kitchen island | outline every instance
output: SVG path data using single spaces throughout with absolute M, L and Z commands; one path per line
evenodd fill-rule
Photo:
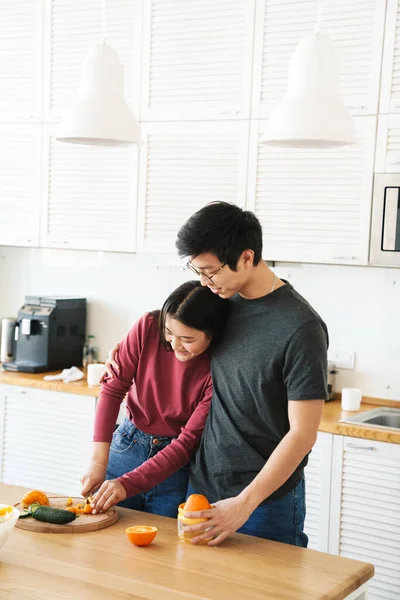
M 0 553 L 0 599 L 5 600 L 63 600 L 74 598 L 81 600 L 126 600 L 130 599 L 169 600 L 184 599 L 247 600 L 366 600 L 367 581 L 374 575 L 374 567 L 369 564 L 235 533 L 219 547 L 195 546 L 181 542 L 177 537 L 176 520 L 119 508 L 120 520 L 109 528 L 95 532 L 78 534 L 41 534 L 15 529 Z M 157 537 L 151 546 L 141 549 L 130 544 L 125 535 L 125 528 L 137 524 L 156 525 L 159 529 Z M 26 489 L 0 483 L 0 503 L 14 504 L 19 501 Z

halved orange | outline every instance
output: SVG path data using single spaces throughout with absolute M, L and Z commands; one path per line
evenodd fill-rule
M 184 506 L 184 510 L 194 512 L 211 509 L 212 507 L 207 499 L 204 495 L 200 494 L 193 494 L 188 497 Z
M 129 527 L 125 529 L 128 540 L 132 543 L 137 546 L 147 546 L 152 543 L 152 542 L 156 536 L 158 530 L 156 526 L 138 525 L 136 526 Z

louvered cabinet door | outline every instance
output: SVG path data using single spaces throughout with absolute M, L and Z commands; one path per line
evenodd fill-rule
M 142 136 L 143 142 L 140 157 L 139 194 L 139 221 L 138 248 L 145 252 L 176 252 L 174 244 L 177 232 L 191 214 L 209 202 L 219 200 L 230 202 L 243 206 L 245 197 L 248 139 L 248 122 L 242 121 L 230 122 L 171 123 L 151 123 L 143 124 Z
M 259 140 L 267 121 L 253 121 L 250 140 L 247 205 L 259 218 L 263 227 L 264 243 L 264 256 L 267 260 L 343 264 L 368 264 L 368 254 L 376 117 L 354 117 L 358 143 L 351 147 L 323 150 L 279 148 L 260 144 Z
M 67 495 L 80 495 L 80 478 L 86 469 L 91 453 L 91 442 L 93 433 L 95 406 L 95 398 L 33 389 L 8 386 L 10 388 L 3 393 L 3 431 L 1 459 L 1 481 L 5 483 L 44 490 Z
M 243 118 L 250 115 L 251 70 L 252 60 L 255 0 L 221 0 L 217 2 L 210 0 L 146 0 L 144 6 L 142 117 L 143 121 L 163 120 Z
M 384 115 L 379 115 L 378 119 L 377 142 L 375 169 L 375 173 L 400 173 L 400 114 L 388 114 Z
M 308 464 L 305 470 L 306 494 L 306 511 L 305 532 L 308 536 L 309 540 L 308 548 L 328 552 L 329 518 L 330 494 L 331 462 L 332 458 L 332 434 L 319 432 L 317 441 L 313 448 L 309 458 Z
M 374 564 L 375 568 L 375 576 L 369 583 L 369 600 L 398 600 L 400 596 L 400 445 L 346 437 L 342 439 L 343 445 L 341 471 L 340 507 L 336 512 L 339 516 L 338 523 L 330 524 L 334 530 L 331 537 L 340 555 Z M 335 544 L 335 534 L 338 538 Z
M 1 0 L 0 7 L 0 122 L 8 122 L 33 121 L 40 122 L 41 116 L 41 109 L 42 53 L 42 44 L 43 0 Z
M 400 5 L 397 0 L 387 0 L 386 17 L 383 58 L 382 63 L 382 71 L 380 101 L 379 110 L 380 113 L 400 113 Z
M 41 146 L 42 138 L 40 125 L 8 124 L 0 124 L 0 159 L 1 163 L 0 174 L 0 245 L 31 246 L 38 246 L 39 242 L 40 218 L 41 154 Z
M 51 130 L 45 130 L 43 159 L 44 163 L 43 189 L 44 205 L 42 227 L 42 246 L 76 249 L 134 252 L 135 246 L 137 179 L 137 168 L 138 152 L 137 147 L 127 148 L 75 145 L 58 142 L 53 136 Z
M 385 0 L 334 0 L 321 0 L 321 31 L 330 36 L 339 59 L 341 79 L 340 86 L 343 99 L 354 114 L 365 114 L 372 115 L 377 113 L 382 50 L 382 45 L 385 11 Z M 285 93 L 290 60 L 300 39 L 314 31 L 317 15 L 317 0 L 260 0 L 257 4 L 252 104 L 252 117 L 266 118 Z
M 98 0 L 45 0 L 45 66 L 44 79 L 46 120 L 58 120 L 70 107 L 79 89 L 81 68 L 88 51 L 102 41 L 102 3 Z M 105 41 L 117 51 L 124 70 L 125 88 L 125 97 L 129 105 L 137 113 L 139 106 L 141 28 L 142 0 L 112 0 L 105 3 Z

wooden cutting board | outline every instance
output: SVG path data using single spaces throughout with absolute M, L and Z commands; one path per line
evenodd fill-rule
M 73 521 L 67 524 L 62 525 L 42 522 L 34 519 L 33 517 L 29 517 L 17 520 L 16 527 L 25 530 L 41 533 L 80 533 L 98 530 L 106 528 L 117 522 L 119 517 L 117 509 L 113 507 L 104 513 L 84 515 L 80 515 Z M 49 496 L 49 503 L 52 508 L 60 508 L 65 509 L 66 505 L 67 497 L 53 497 Z M 74 505 L 83 502 L 83 498 L 73 498 Z M 23 510 L 18 502 L 14 506 L 19 510 Z

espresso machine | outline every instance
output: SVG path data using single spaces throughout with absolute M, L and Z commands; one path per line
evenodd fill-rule
M 54 296 L 47 297 L 33 296 L 26 296 L 24 304 L 19 311 L 15 328 L 15 361 L 2 363 L 3 370 L 36 373 L 67 368 L 82 365 L 82 358 L 86 324 L 86 299 Z

